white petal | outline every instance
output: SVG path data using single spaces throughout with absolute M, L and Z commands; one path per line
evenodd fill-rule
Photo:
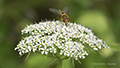
M 44 51 L 42 51 L 41 54 L 44 54 Z
M 97 48 L 93 48 L 95 50 L 99 50 Z
M 45 51 L 45 55 L 46 54 L 49 52 Z

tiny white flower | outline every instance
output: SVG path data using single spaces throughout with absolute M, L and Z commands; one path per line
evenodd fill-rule
M 82 50 L 82 51 L 84 55 L 88 55 L 88 53 L 86 51 Z
M 60 55 L 65 54 L 67 54 L 65 52 L 65 48 L 64 50 L 60 50 Z
M 78 56 L 76 54 L 74 57 L 75 60 L 78 60 Z
M 31 47 L 34 53 L 37 49 L 37 47 L 36 46 L 31 46 Z
M 100 50 L 101 48 L 101 44 L 97 43 L 96 45 Z
M 85 56 L 84 57 L 85 54 L 80 52 L 79 54 L 79 58 L 83 58 L 84 60 Z
M 71 57 L 75 54 L 70 50 L 67 55 L 69 57 L 70 56 Z
M 47 54 L 49 50 L 48 50 L 46 46 L 43 47 L 45 48 L 41 48 L 42 52 L 41 50 L 41 54 L 45 54 L 43 53 Z
M 97 49 L 95 45 L 94 45 L 90 47 L 93 47 L 93 50 L 98 50 L 98 47 Z
M 25 52 L 25 48 L 22 48 L 18 50 L 20 55 L 24 54 Z
M 55 50 L 57 49 L 53 47 L 51 48 L 50 49 L 50 53 L 54 52 L 52 53 L 54 53 L 58 52 Z
M 78 45 L 78 49 L 77 47 L 78 50 L 82 50 L 84 47 L 80 42 Z

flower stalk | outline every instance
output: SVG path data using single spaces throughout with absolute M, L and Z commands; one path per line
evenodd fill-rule
M 63 68 L 63 60 L 61 59 L 59 59 L 59 68 Z

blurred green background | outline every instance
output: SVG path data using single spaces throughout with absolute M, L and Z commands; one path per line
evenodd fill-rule
M 42 21 L 49 20 L 58 19 L 56 15 L 50 12 L 48 9 L 51 8 L 61 9 L 66 6 L 69 8 L 69 12 L 70 20 L 71 22 L 75 22 L 83 25 L 86 27 L 91 28 L 95 34 L 96 35 L 100 38 L 104 40 L 111 48 L 112 49 L 104 49 L 100 51 L 101 54 L 90 53 L 84 60 L 79 60 L 83 63 L 79 65 L 78 61 L 75 61 L 75 68 L 120 68 L 120 0 L 0 0 L 0 68 L 57 68 L 57 67 L 58 62 L 57 61 L 52 64 L 48 66 L 46 65 L 50 62 L 53 61 L 53 58 L 51 58 L 47 57 L 45 61 L 45 57 L 39 54 L 31 54 L 27 61 L 25 61 L 25 59 L 27 55 L 23 55 L 22 57 L 19 57 L 19 55 L 17 51 L 14 51 L 14 49 L 20 40 L 21 38 L 21 30 L 28 24 Z M 64 68 L 72 68 L 72 63 L 67 60 L 65 60 L 64 63 Z

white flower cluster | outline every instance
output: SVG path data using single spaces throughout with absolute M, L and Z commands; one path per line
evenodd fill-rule
M 106 44 L 105 42 L 104 42 L 100 39 L 95 36 L 94 35 L 91 30 L 75 23 L 70 23 L 67 27 L 63 22 L 57 21 L 47 21 L 45 22 L 41 22 L 38 24 L 33 24 L 29 25 L 26 27 L 21 31 L 24 36 L 24 34 L 26 35 L 19 43 L 15 49 L 16 50 L 18 50 L 19 54 L 22 55 L 24 54 L 32 51 L 33 52 L 40 52 L 42 54 L 47 54 L 45 55 L 52 54 L 54 56 L 59 56 L 74 57 L 76 61 L 78 58 L 82 58 L 84 59 L 86 54 L 87 55 L 88 55 L 87 51 L 88 47 L 92 48 L 93 50 L 97 50 L 103 48 L 109 48 Z

